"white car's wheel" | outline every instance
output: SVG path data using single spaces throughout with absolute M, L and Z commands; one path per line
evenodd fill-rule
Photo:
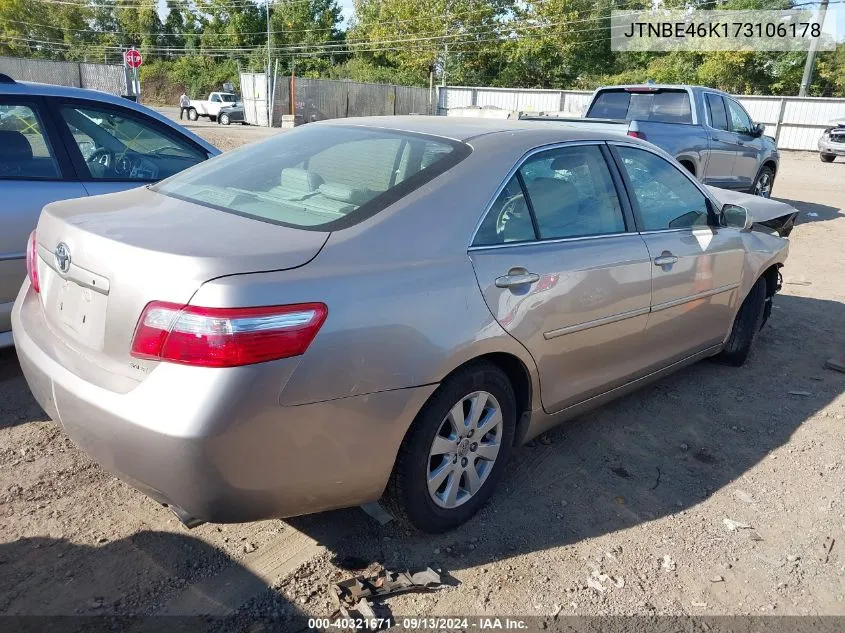
M 199 117 L 199 115 L 196 109 L 194 108 L 190 108 L 188 112 L 188 116 L 189 120 L 193 121 L 197 121 Z

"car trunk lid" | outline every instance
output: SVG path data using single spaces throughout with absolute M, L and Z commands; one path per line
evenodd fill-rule
M 123 391 L 144 378 L 157 363 L 130 356 L 132 335 L 145 304 L 156 300 L 186 305 L 203 282 L 224 275 L 290 269 L 305 265 L 319 253 L 330 233 L 297 229 L 254 220 L 139 188 L 128 192 L 62 202 L 44 207 L 37 230 L 42 307 L 49 327 L 76 354 L 85 358 L 86 378 L 98 384 Z

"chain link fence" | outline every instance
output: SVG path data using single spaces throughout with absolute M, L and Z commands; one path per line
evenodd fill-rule
M 0 57 L 0 72 L 18 81 L 29 81 L 98 90 L 121 96 L 126 90 L 126 81 L 123 66 L 86 63 L 50 61 L 46 60 Z

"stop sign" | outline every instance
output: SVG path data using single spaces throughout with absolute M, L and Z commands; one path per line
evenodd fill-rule
M 140 52 L 134 49 L 126 51 L 124 55 L 126 63 L 130 68 L 137 68 L 141 66 L 143 61 Z

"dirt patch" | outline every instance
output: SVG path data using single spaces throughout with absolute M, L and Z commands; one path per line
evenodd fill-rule
M 154 614 L 199 608 L 187 598 L 201 590 L 241 618 L 329 614 L 328 582 L 352 575 L 348 568 L 377 561 L 390 568 L 430 565 L 450 571 L 459 585 L 439 592 L 391 598 L 395 615 L 515 614 L 545 616 L 583 614 L 845 614 L 845 375 L 822 368 L 825 358 L 845 351 L 845 252 L 842 248 L 845 163 L 821 164 L 813 154 L 786 154 L 774 193 L 802 209 L 801 224 L 794 232 L 781 295 L 747 365 L 738 369 L 706 361 L 557 429 L 513 453 L 504 482 L 490 504 L 472 521 L 455 532 L 435 537 L 410 534 L 394 523 L 381 527 L 357 508 L 301 518 L 239 525 L 206 525 L 188 532 L 166 510 L 103 471 L 82 454 L 32 400 L 12 352 L 0 352 L 0 614 L 83 613 Z M 213 129 L 205 133 L 240 140 L 243 132 Z

